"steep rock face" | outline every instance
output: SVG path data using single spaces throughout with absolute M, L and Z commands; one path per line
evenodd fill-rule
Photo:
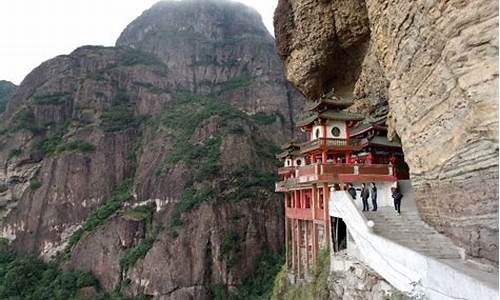
M 117 46 L 128 46 L 154 53 L 164 61 L 173 75 L 171 79 L 177 89 L 202 94 L 214 94 L 238 108 L 252 114 L 265 111 L 277 111 L 286 126 L 270 128 L 270 130 L 280 130 L 289 134 L 293 113 L 297 111 L 297 95 L 289 88 L 283 77 L 281 64 L 275 53 L 274 40 L 263 25 L 260 15 L 255 11 L 237 2 L 188 0 L 180 2 L 172 1 L 159 2 L 127 26 L 117 41 Z
M 15 93 L 17 86 L 11 82 L 3 80 L 0 80 L 0 113 L 4 111 L 8 102 L 13 94 Z
M 281 73 L 281 65 L 274 51 L 272 39 L 253 10 L 231 2 L 160 2 L 131 24 L 120 37 L 117 47 L 81 47 L 70 54 L 57 57 L 44 63 L 27 76 L 12 98 L 2 119 L 3 132 L 0 141 L 0 159 L 5 163 L 0 178 L 2 185 L 0 200 L 4 203 L 0 228 L 3 236 L 11 240 L 18 251 L 57 259 L 66 269 L 80 269 L 92 272 L 107 292 L 116 288 L 127 294 L 145 293 L 160 299 L 207 299 L 217 284 L 231 290 L 250 278 L 264 256 L 276 257 L 282 244 L 282 207 L 279 197 L 273 193 L 276 145 L 282 143 L 294 134 L 291 116 L 302 106 L 303 98 L 288 86 Z M 155 32 L 144 40 L 141 32 Z M 200 44 L 200 35 L 207 39 Z M 205 26 L 197 27 L 200 19 Z
M 498 4 L 493 1 L 402 1 L 368 0 L 327 2 L 321 1 L 296 1 L 280 0 L 275 16 L 277 48 L 285 64 L 286 77 L 308 97 L 314 98 L 332 89 L 344 95 L 355 95 L 357 108 L 369 111 L 379 104 L 388 103 L 391 135 L 401 139 L 415 190 L 419 208 L 426 221 L 448 235 L 470 255 L 496 262 L 498 258 L 498 87 L 498 30 Z

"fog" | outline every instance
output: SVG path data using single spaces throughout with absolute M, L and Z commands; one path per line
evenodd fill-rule
M 82 45 L 96 45 L 113 46 L 121 31 L 134 19 L 159 0 L 14 0 L 1 0 L 0 5 L 0 80 L 8 80 L 18 84 L 34 68 L 44 61 L 61 54 L 67 54 Z M 273 34 L 272 19 L 277 0 L 238 0 L 241 2 L 256 9 L 260 13 L 267 28 Z

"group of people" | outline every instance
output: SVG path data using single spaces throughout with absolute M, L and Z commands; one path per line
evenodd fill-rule
M 376 185 L 373 181 L 369 187 L 364 183 L 362 183 L 361 193 L 361 197 L 363 205 L 363 211 L 369 211 L 370 209 L 368 200 L 371 195 L 372 207 L 372 211 L 377 211 L 377 189 Z M 400 210 L 401 206 L 401 200 L 403 196 L 399 189 L 396 186 L 391 188 L 392 193 L 392 197 L 394 201 L 394 207 L 398 214 L 402 213 Z M 350 183 L 347 190 L 355 201 L 357 198 L 357 193 L 355 189 L 351 183 Z

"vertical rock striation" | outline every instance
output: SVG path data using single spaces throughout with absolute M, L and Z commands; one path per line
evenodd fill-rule
M 227 1 L 170 1 L 158 3 L 129 25 L 118 39 L 116 47 L 83 46 L 68 55 L 59 56 L 44 63 L 31 72 L 18 88 L 1 120 L 0 157 L 4 167 L 0 173 L 0 202 L 9 204 L 1 208 L 0 229 L 3 237 L 10 239 L 19 252 L 38 255 L 48 259 L 56 257 L 65 268 L 91 271 L 99 280 L 104 291 L 118 290 L 127 295 L 144 294 L 160 299 L 208 299 L 220 287 L 226 293 L 240 287 L 271 259 L 277 260 L 282 243 L 281 201 L 273 192 L 275 161 L 273 154 L 279 145 L 295 134 L 292 117 L 302 106 L 303 98 L 289 86 L 282 74 L 279 58 L 275 53 L 273 37 L 266 31 L 257 12 L 240 4 Z
M 342 94 L 352 94 L 357 100 L 358 109 L 369 111 L 379 104 L 388 105 L 391 136 L 400 138 L 410 170 L 420 212 L 426 221 L 449 236 L 471 256 L 498 262 L 498 29 L 498 3 L 493 1 L 412 1 L 365 0 L 328 2 L 307 0 L 299 1 L 280 0 L 275 15 L 276 40 L 279 53 L 284 61 L 286 78 L 307 96 L 313 98 L 332 89 Z

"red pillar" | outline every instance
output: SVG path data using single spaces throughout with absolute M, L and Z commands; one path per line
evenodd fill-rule
M 324 228 L 325 242 L 328 250 L 330 246 L 330 227 L 329 206 L 329 194 L 328 185 L 327 183 L 323 183 L 323 205 L 324 209 L 323 213 L 324 213 L 323 217 L 324 223 Z
M 309 237 L 309 221 L 304 221 L 305 237 L 304 242 L 306 250 L 306 263 L 305 274 L 309 274 L 310 272 L 310 256 Z
M 326 163 L 327 159 L 327 152 L 325 151 L 323 152 L 322 153 L 322 163 Z
M 296 271 L 296 234 L 295 221 L 294 219 L 290 219 L 291 223 L 291 239 L 292 261 L 292 265 L 291 269 L 294 274 Z
M 288 269 L 289 255 L 289 241 L 288 222 L 287 212 L 288 206 L 288 192 L 286 192 L 284 193 L 285 201 L 285 205 L 284 203 L 285 209 L 285 253 L 285 265 Z
M 296 273 L 299 279 L 301 277 L 302 269 L 301 247 L 301 222 L 300 220 L 296 220 L 297 226 L 297 232 L 296 236 L 297 240 L 297 273 Z

